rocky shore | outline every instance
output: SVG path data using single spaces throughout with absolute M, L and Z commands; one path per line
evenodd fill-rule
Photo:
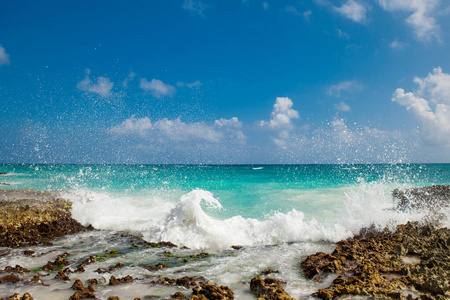
M 235 293 L 227 286 L 218 285 L 201 276 L 161 276 L 159 272 L 172 268 L 188 266 L 193 262 L 208 260 L 214 255 L 204 252 L 195 252 L 168 242 L 150 243 L 137 236 L 124 233 L 111 233 L 110 242 L 116 246 L 120 240 L 121 248 L 81 255 L 67 247 L 67 252 L 34 252 L 29 246 L 51 245 L 55 238 L 82 232 L 95 233 L 92 229 L 84 227 L 70 216 L 71 203 L 59 197 L 58 193 L 27 190 L 0 190 L 0 247 L 0 256 L 24 256 L 34 266 L 33 261 L 52 257 L 37 267 L 14 265 L 6 266 L 0 273 L 0 285 L 6 285 L 9 294 L 0 299 L 25 300 L 33 299 L 33 291 L 40 291 L 53 285 L 58 287 L 52 290 L 62 291 L 58 299 L 102 299 L 119 300 L 120 289 L 132 284 L 159 287 L 174 291 L 161 298 L 202 300 L 235 299 Z M 359 234 L 350 239 L 338 242 L 334 251 L 330 253 L 319 252 L 303 259 L 298 270 L 299 277 L 303 276 L 321 287 L 305 299 L 312 297 L 323 299 L 343 299 L 347 297 L 362 299 L 450 299 L 450 232 L 448 228 L 439 228 L 436 218 L 428 218 L 426 223 L 411 222 L 397 227 L 395 231 L 378 230 L 374 227 L 361 230 Z M 243 282 L 249 292 L 259 299 L 275 300 L 279 299 L 290 300 L 294 298 L 286 292 L 286 282 L 276 278 L 278 270 L 271 270 L 268 265 L 266 270 Z M 394 192 L 393 196 L 398 199 L 398 210 L 428 208 L 426 196 L 439 199 L 431 207 L 449 205 L 450 186 L 436 186 Z M 148 253 L 160 259 L 152 264 L 130 263 L 121 259 L 133 251 Z M 244 251 L 245 247 L 233 246 L 228 255 L 233 255 L 234 251 Z M 142 299 L 156 299 L 162 296 L 146 296 Z M 141 271 L 130 274 L 126 272 L 137 269 Z M 323 282 L 330 282 L 329 287 L 324 287 Z M 43 297 L 34 296 L 37 300 Z
M 49 243 L 52 238 L 88 230 L 71 217 L 70 211 L 72 204 L 68 201 L 57 197 L 55 193 L 30 190 L 1 190 L 0 197 L 0 247 L 23 247 L 33 245 Z

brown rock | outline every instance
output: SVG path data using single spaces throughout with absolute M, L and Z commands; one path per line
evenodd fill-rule
M 71 279 L 61 270 L 60 269 L 55 277 L 55 279 L 57 279 L 65 281 L 67 281 Z
M 28 293 L 26 293 L 22 296 L 19 295 L 21 294 L 16 293 L 15 294 L 9 297 L 8 300 L 33 300 L 32 296 Z
M 110 296 L 106 299 L 109 300 L 119 300 L 121 299 L 117 296 Z
M 80 279 L 76 279 L 76 280 L 72 286 L 72 289 L 75 290 L 83 290 L 84 288 L 84 286 Z
M 23 273 L 28 273 L 31 271 L 19 265 L 14 266 L 16 267 L 7 266 L 3 271 L 6 272 Z
M 250 283 L 250 287 L 251 291 L 255 293 L 259 298 L 270 300 L 296 300 L 291 297 L 285 292 L 283 287 L 281 286 L 281 282 L 273 278 L 267 278 L 263 280 L 261 277 L 254 277 Z
M 234 294 L 229 287 L 225 286 L 217 286 L 213 284 L 205 283 L 201 283 L 200 285 L 193 288 L 193 295 L 192 300 L 194 296 L 198 296 L 198 299 L 221 300 L 230 300 L 234 299 Z
M 134 280 L 132 276 L 128 275 L 122 278 L 116 278 L 114 275 L 110 277 L 109 285 L 115 285 L 119 284 L 132 282 Z
M 15 275 L 7 275 L 0 278 L 0 284 L 8 282 L 11 283 L 16 283 L 20 281 L 21 280 L 20 277 L 19 277 Z
M 94 292 L 95 292 L 92 286 L 88 286 L 87 288 L 84 288 L 80 290 L 78 290 L 68 299 L 71 300 L 76 300 L 88 298 L 93 298 L 95 299 L 96 297 Z
M 81 224 L 72 218 L 70 213 L 71 205 L 69 201 L 58 198 L 56 192 L 42 192 L 30 190 L 0 190 L 0 205 L 2 209 L 0 212 L 0 246 L 7 247 L 17 247 L 49 243 L 51 239 L 64 235 L 87 230 Z

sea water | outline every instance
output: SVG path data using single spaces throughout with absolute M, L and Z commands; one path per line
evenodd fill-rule
M 369 226 L 394 228 L 397 224 L 423 219 L 428 212 L 416 211 L 400 212 L 395 210 L 396 200 L 392 196 L 393 189 L 438 184 L 450 184 L 450 164 L 389 164 L 383 165 L 0 165 L 0 172 L 8 173 L 0 176 L 1 189 L 28 189 L 58 191 L 65 198 L 73 201 L 72 216 L 85 226 L 92 225 L 97 231 L 60 238 L 51 246 L 34 247 L 41 259 L 24 258 L 17 249 L 0 258 L 0 267 L 19 264 L 45 265 L 47 256 L 69 251 L 72 262 L 81 261 L 93 252 L 101 252 L 107 249 L 122 249 L 123 254 L 104 263 L 106 267 L 120 261 L 127 267 L 112 273 L 117 277 L 131 275 L 139 279 L 132 284 L 132 289 L 103 286 L 97 289 L 97 297 L 104 298 L 113 294 L 128 298 L 152 295 L 158 298 L 166 298 L 178 288 L 151 286 L 147 279 L 155 274 L 175 278 L 186 276 L 202 276 L 218 284 L 230 286 L 240 299 L 255 298 L 249 291 L 248 280 L 269 268 L 278 270 L 276 277 L 287 282 L 286 289 L 294 297 L 302 299 L 330 282 L 307 281 L 302 275 L 299 264 L 306 256 L 319 251 L 332 251 L 337 241 L 348 238 Z M 175 256 L 192 255 L 203 251 L 213 254 L 206 259 L 191 261 L 186 264 L 175 264 L 170 268 L 151 273 L 139 266 L 155 264 L 163 259 L 160 249 L 130 249 L 126 241 L 117 238 L 117 232 L 135 234 L 150 242 L 169 241 L 189 249 L 170 249 Z M 65 298 L 65 293 L 71 294 L 62 283 L 55 283 L 52 293 L 55 299 Z M 49 287 L 34 287 L 34 295 L 45 295 L 48 300 Z M 443 226 L 449 226 L 449 211 L 443 211 Z M 1 297 L 9 296 L 8 287 L 0 287 Z M 81 279 L 93 278 L 91 273 L 76 275 Z M 100 276 L 107 284 L 109 273 Z M 232 250 L 233 245 L 245 246 L 239 250 Z

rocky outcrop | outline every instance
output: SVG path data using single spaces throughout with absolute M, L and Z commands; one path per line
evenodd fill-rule
M 127 276 L 120 278 L 116 278 L 115 276 L 111 276 L 109 283 L 109 285 L 116 285 L 126 283 L 132 282 L 134 280 L 132 276 L 128 275 Z
M 283 282 L 273 278 L 267 278 L 263 279 L 260 277 L 254 277 L 250 283 L 250 290 L 254 293 L 260 298 L 268 300 L 295 300 L 295 298 L 290 297 L 284 290 L 282 286 Z
M 72 204 L 66 200 L 58 198 L 56 192 L 42 192 L 31 190 L 0 190 L 0 246 L 7 247 L 17 247 L 47 243 L 53 238 L 86 230 L 82 225 L 71 217 L 70 209 Z
M 319 281 L 329 273 L 335 273 L 339 276 L 334 280 L 329 288 L 319 290 L 313 295 L 323 299 L 333 299 L 345 295 L 353 295 L 370 296 L 385 299 L 430 299 L 450 299 L 450 230 L 446 228 L 437 228 L 431 225 L 421 225 L 417 223 L 409 223 L 398 226 L 394 234 L 386 230 L 376 233 L 372 231 L 345 241 L 339 242 L 334 252 L 330 254 L 320 252 L 310 256 L 301 263 L 305 276 Z

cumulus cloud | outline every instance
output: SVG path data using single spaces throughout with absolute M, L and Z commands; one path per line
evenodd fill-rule
M 268 128 L 276 132 L 276 137 L 273 139 L 276 144 L 282 147 L 290 137 L 290 132 L 293 128 L 292 119 L 299 119 L 299 115 L 297 111 L 292 108 L 293 104 L 292 100 L 286 97 L 277 97 L 274 105 L 272 111 L 271 116 L 269 121 L 260 121 L 259 124 L 261 127 Z
M 348 0 L 347 2 L 343 4 L 339 7 L 333 6 L 334 10 L 340 14 L 353 21 L 359 23 L 365 23 L 367 19 L 366 15 L 367 11 L 367 8 L 359 3 L 353 0 Z
M 341 97 L 341 93 L 344 92 L 355 92 L 361 90 L 363 87 L 363 85 L 357 81 L 343 81 L 339 83 L 331 86 L 327 89 L 326 93 L 331 96 L 337 97 L 337 98 Z
M 407 0 L 378 0 L 381 6 L 386 10 L 390 12 L 397 12 L 395 11 L 411 13 L 405 21 L 413 28 L 417 38 L 424 40 L 428 40 L 432 37 L 439 39 L 439 34 L 440 28 L 436 21 L 435 17 L 433 15 L 440 2 L 439 0 L 413 0 L 415 1 Z
M 125 120 L 120 124 L 114 126 L 109 129 L 109 133 L 119 136 L 132 136 L 141 138 L 145 140 L 156 140 L 160 142 L 164 141 L 181 142 L 187 142 L 204 141 L 212 143 L 218 143 L 229 137 L 236 137 L 241 140 L 246 138 L 240 129 L 242 125 L 240 121 L 235 117 L 228 120 L 224 119 L 216 120 L 214 124 L 208 124 L 204 122 L 196 122 L 188 123 L 184 122 L 179 118 L 172 120 L 166 118 L 153 122 L 148 117 L 138 118 L 133 116 Z
M 393 95 L 392 100 L 400 105 L 405 106 L 407 110 L 416 118 L 419 124 L 419 130 L 422 134 L 424 141 L 431 145 L 445 145 L 450 146 L 450 75 L 442 72 L 442 68 L 435 68 L 427 77 L 423 78 L 415 77 L 414 82 L 420 85 L 416 92 L 405 92 L 402 88 L 397 89 Z M 429 100 L 425 99 L 426 96 Z
M 110 81 L 110 79 L 106 77 L 99 77 L 97 78 L 97 82 L 92 81 L 90 78 L 90 71 L 91 70 L 87 69 L 85 78 L 82 81 L 78 82 L 76 86 L 79 90 L 96 94 L 102 97 L 109 97 L 113 95 L 111 91 L 114 85 L 114 83 Z
M 171 97 L 175 94 L 176 90 L 174 86 L 167 84 L 166 84 L 162 81 L 157 79 L 153 79 L 150 81 L 144 78 L 140 80 L 140 88 L 147 92 L 151 92 L 152 96 L 156 98 L 161 98 L 167 96 L 167 97 Z
M 340 101 L 342 102 L 336 103 L 332 106 L 337 110 L 340 111 L 347 112 L 351 110 L 350 106 L 346 104 L 347 103 Z
M 204 16 L 204 10 L 209 6 L 204 3 L 198 0 L 185 0 L 182 7 L 187 10 L 199 15 Z
M 9 54 L 7 54 L 5 48 L 0 45 L 0 66 L 5 65 L 9 65 L 10 63 Z

